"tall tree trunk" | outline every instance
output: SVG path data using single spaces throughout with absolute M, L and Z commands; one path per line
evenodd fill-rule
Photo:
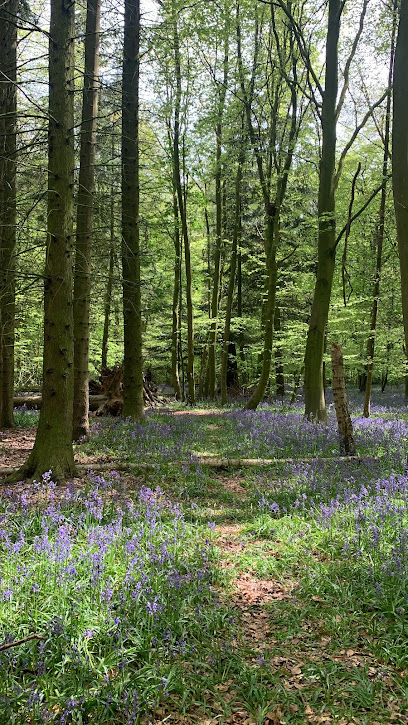
M 338 87 L 338 48 L 342 0 L 329 0 L 329 12 L 326 48 L 326 66 L 325 85 L 321 112 L 322 132 L 322 154 L 320 164 L 318 206 L 319 229 L 318 234 L 318 267 L 306 346 L 304 386 L 305 392 L 305 414 L 309 417 L 323 421 L 327 420 L 323 381 L 323 361 L 325 332 L 329 309 L 334 271 L 336 246 L 335 203 L 335 179 L 336 127 L 336 103 Z
M 124 50 L 123 56 L 122 115 L 122 255 L 123 289 L 124 345 L 124 367 L 123 416 L 137 419 L 143 416 L 144 411 L 143 394 L 142 321 L 140 263 L 140 225 L 139 134 L 139 84 L 140 62 L 140 0 L 125 0 Z
M 382 254 L 384 237 L 388 166 L 391 113 L 391 93 L 393 74 L 395 47 L 396 21 L 396 8 L 394 5 L 394 15 L 392 31 L 389 73 L 388 80 L 388 85 L 389 91 L 387 99 L 385 122 L 384 149 L 382 175 L 382 184 L 376 243 L 377 249 L 375 278 L 373 292 L 373 299 L 370 320 L 370 332 L 368 337 L 366 354 L 367 358 L 366 375 L 366 384 L 363 417 L 369 417 L 370 413 L 370 402 L 372 385 L 376 327 L 377 323 L 381 273 L 382 267 Z
M 216 227 L 216 232 L 214 262 L 214 270 L 211 301 L 211 322 L 209 336 L 208 367 L 209 396 L 212 401 L 216 396 L 216 350 L 219 294 L 222 234 L 222 208 L 221 185 L 221 176 L 222 124 L 218 121 L 216 131 L 216 162 L 215 185 Z
M 187 400 L 190 405 L 195 405 L 194 351 L 194 334 L 192 288 L 192 277 L 190 243 L 187 220 L 186 202 L 181 179 L 180 160 L 180 114 L 182 90 L 181 80 L 181 65 L 179 39 L 177 22 L 176 7 L 174 0 L 172 1 L 173 35 L 176 84 L 176 89 L 174 107 L 174 131 L 173 152 L 174 178 L 177 195 L 177 199 L 181 223 L 181 228 L 184 248 L 186 279 L 186 305 L 187 327 L 187 376 L 188 396 Z
M 18 9 L 17 0 L 8 0 L 0 8 L 0 106 L 3 117 L 0 129 L 0 165 L 4 168 L 0 169 L 0 259 L 1 279 L 0 283 L 1 359 L 1 377 L 0 426 L 4 428 L 14 427 L 13 407 L 14 387 L 14 349 L 15 303 L 16 241 L 16 124 L 17 102 L 16 86 L 17 74 L 17 32 L 16 17 Z
M 73 377 L 72 249 L 73 245 L 72 227 L 74 202 L 73 195 L 74 173 L 74 116 L 73 112 L 74 70 L 74 3 L 65 4 L 59 0 L 52 0 L 51 8 L 49 52 L 49 115 L 47 249 L 45 271 L 44 302 L 44 345 L 42 403 L 37 433 L 33 449 L 24 466 L 8 480 L 20 480 L 31 475 L 38 480 L 41 475 L 51 470 L 53 480 L 61 480 L 75 473 L 72 443 Z
M 221 163 L 222 147 L 223 117 L 228 76 L 228 55 L 229 39 L 228 28 L 229 22 L 227 13 L 226 26 L 224 30 L 224 72 L 223 83 L 219 86 L 218 95 L 217 122 L 215 131 L 216 137 L 216 160 L 215 183 L 216 229 L 213 282 L 211 304 L 211 324 L 209 338 L 208 370 L 209 380 L 209 396 L 212 401 L 216 396 L 216 352 L 220 283 L 223 217 L 222 182 L 222 167 Z
M 101 365 L 102 369 L 107 368 L 108 344 L 111 308 L 115 259 L 115 180 L 113 171 L 111 181 L 110 204 L 110 244 L 108 277 L 105 296 L 104 309 L 104 323 L 102 343 L 102 348 Z M 113 161 L 115 154 L 115 142 L 112 136 L 111 147 L 111 156 Z
M 268 384 L 271 364 L 277 275 L 276 253 L 280 232 L 280 212 L 286 193 L 289 174 L 292 164 L 294 149 L 300 126 L 300 121 L 297 116 L 297 73 L 293 39 L 290 42 L 290 61 L 293 78 L 289 80 L 287 69 L 283 69 L 281 78 L 285 78 L 289 86 L 291 98 L 288 113 L 291 118 L 287 139 L 287 145 L 283 165 L 279 164 L 278 176 L 275 195 L 271 195 L 271 184 L 273 161 L 278 143 L 276 132 L 277 126 L 276 122 L 281 94 L 280 79 L 277 83 L 274 93 L 275 97 L 270 108 L 270 125 L 267 154 L 265 152 L 262 139 L 256 135 L 252 119 L 252 106 L 255 78 L 254 73 L 258 63 L 259 41 L 259 25 L 257 21 L 255 36 L 253 70 L 248 92 L 246 85 L 242 62 L 241 43 L 241 29 L 239 19 L 239 3 L 237 9 L 237 53 L 240 82 L 250 141 L 254 150 L 258 171 L 258 176 L 263 198 L 265 213 L 265 249 L 267 280 L 267 297 L 263 315 L 264 327 L 264 343 L 261 373 L 257 385 L 246 406 L 247 409 L 255 409 L 264 397 Z M 271 37 L 276 31 L 274 9 L 271 3 Z M 282 138 L 278 144 L 282 149 L 283 143 Z
M 247 382 L 247 372 L 245 366 L 246 360 L 244 346 L 244 336 L 242 328 L 242 316 L 243 312 L 242 301 L 242 251 L 239 247 L 237 255 L 237 316 L 240 320 L 240 330 L 238 336 L 239 357 L 241 362 L 240 371 L 240 378 L 241 382 Z M 240 226 L 239 235 L 241 238 L 241 229 L 242 219 L 240 219 Z
M 279 344 L 275 349 L 275 359 L 276 381 L 276 393 L 277 397 L 282 398 L 285 396 L 285 382 L 284 371 L 282 361 L 282 350 Z M 275 332 L 279 334 L 281 330 L 281 310 L 279 305 L 275 305 L 275 309 L 274 328 Z
M 115 257 L 115 251 L 113 241 L 111 236 L 108 277 L 106 289 L 104 308 L 104 323 L 102 343 L 102 350 L 101 365 L 102 369 L 107 368 L 108 345 L 110 320 L 113 280 Z
M 408 72 L 408 0 L 401 0 L 399 25 L 395 56 L 393 94 L 392 154 L 392 173 L 395 211 L 396 217 L 401 280 L 402 305 L 405 341 L 405 349 L 408 350 Z
M 172 307 L 172 331 L 171 354 L 172 387 L 173 385 L 176 400 L 181 400 L 182 397 L 179 374 L 179 363 L 178 346 L 180 322 L 179 315 L 179 304 L 181 281 L 181 254 L 180 231 L 176 184 L 174 179 L 173 188 L 173 205 L 174 227 L 174 245 L 175 249 L 174 268 L 173 300 Z
M 87 0 L 86 32 L 85 39 L 85 58 L 80 148 L 80 161 L 77 206 L 75 267 L 74 276 L 74 394 L 73 417 L 73 441 L 89 435 L 89 321 L 91 286 L 91 253 L 93 220 L 94 174 L 98 101 L 99 40 L 100 28 L 100 0 Z
M 232 312 L 237 262 L 237 253 L 241 221 L 241 193 L 242 171 L 245 153 L 244 146 L 244 140 L 242 140 L 242 144 L 238 160 L 238 165 L 235 183 L 235 215 L 229 280 L 225 318 L 221 366 L 221 402 L 224 406 L 227 402 L 227 381 L 228 359 L 228 353 L 230 342 L 230 336 Z
M 276 215 L 276 210 L 275 206 L 271 204 L 266 217 L 265 244 L 266 248 L 267 284 L 267 298 L 264 313 L 264 342 L 262 360 L 262 367 L 258 383 L 246 406 L 247 410 L 255 410 L 263 398 L 268 384 L 270 372 L 272 353 L 273 331 L 275 306 L 277 275 L 276 253 L 277 245 L 277 240 L 279 236 L 279 221 Z

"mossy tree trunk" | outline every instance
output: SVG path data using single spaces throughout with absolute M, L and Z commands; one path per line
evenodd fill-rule
M 275 348 L 275 360 L 276 382 L 276 396 L 283 399 L 285 395 L 285 380 L 283 364 L 283 358 L 281 346 L 277 345 Z M 281 331 L 281 310 L 279 305 L 275 305 L 274 331 L 279 335 Z
M 137 419 L 143 416 L 144 411 L 143 392 L 142 321 L 140 265 L 140 222 L 139 117 L 140 32 L 140 0 L 125 0 L 125 12 L 122 95 L 122 254 L 123 288 L 124 344 L 124 369 L 123 416 Z
M 395 211 L 396 217 L 401 280 L 402 305 L 405 341 L 405 350 L 408 351 L 408 72 L 408 0 L 401 0 L 400 11 L 400 17 L 395 55 L 393 94 L 392 154 L 392 173 Z
M 74 116 L 73 112 L 74 32 L 74 3 L 66 3 L 62 0 L 51 0 L 49 55 L 49 98 L 47 246 L 45 272 L 44 301 L 44 345 L 42 403 L 37 433 L 33 449 L 25 465 L 9 478 L 13 481 L 32 476 L 38 480 L 44 472 L 51 471 L 53 480 L 59 481 L 75 473 L 72 443 L 73 377 L 73 316 L 72 293 L 72 253 L 73 243 L 72 228 L 74 201 L 73 195 L 74 175 Z
M 91 285 L 91 257 L 94 191 L 94 173 L 98 100 L 99 32 L 100 34 L 100 0 L 87 0 L 86 32 L 85 37 L 85 60 L 83 94 L 82 117 L 80 136 L 80 163 L 77 204 L 75 270 L 74 277 L 74 376 L 73 434 L 73 441 L 89 434 L 89 320 Z
M 321 113 L 322 135 L 322 152 L 320 164 L 318 201 L 318 218 L 319 222 L 318 241 L 318 260 L 317 273 L 306 345 L 304 382 L 305 398 L 305 413 L 308 417 L 323 421 L 327 420 L 323 380 L 323 359 L 325 343 L 325 334 L 330 302 L 334 270 L 336 246 L 335 197 L 336 110 L 336 104 L 338 88 L 338 49 L 341 13 L 343 4 L 341 0 L 329 0 L 329 11 L 326 50 L 326 72 Z
M 2 428 L 14 427 L 13 407 L 14 387 L 14 349 L 15 305 L 16 245 L 16 125 L 17 103 L 16 85 L 17 75 L 17 34 L 16 17 L 18 9 L 17 0 L 8 0 L 0 8 L 0 105 L 2 117 L 0 124 L 0 204 L 0 264 L 1 274 L 0 289 L 1 345 L 1 381 L 0 424 Z

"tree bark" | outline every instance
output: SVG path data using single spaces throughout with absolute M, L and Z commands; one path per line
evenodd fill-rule
M 284 371 L 282 361 L 282 348 L 278 345 L 275 349 L 275 358 L 276 380 L 276 395 L 280 398 L 284 398 L 285 394 L 285 382 Z M 274 327 L 275 333 L 280 333 L 281 329 L 281 310 L 279 305 L 275 305 L 275 310 Z
M 399 25 L 395 55 L 393 92 L 392 154 L 392 173 L 395 211 L 396 216 L 398 245 L 400 266 L 402 305 L 405 343 L 405 349 L 408 350 L 408 72 L 408 0 L 401 0 Z
M 246 359 L 244 345 L 244 336 L 242 328 L 242 317 L 243 313 L 242 298 L 242 251 L 240 246 L 237 253 L 237 316 L 240 320 L 240 330 L 238 336 L 238 341 L 240 364 L 240 379 L 243 383 L 247 382 Z M 239 234 L 241 235 L 242 219 L 240 219 L 240 230 Z
M 326 74 L 321 113 L 322 129 L 322 154 L 320 164 L 318 204 L 319 229 L 318 234 L 318 268 L 306 345 L 304 386 L 305 392 L 305 415 L 326 422 L 327 418 L 323 382 L 323 364 L 325 329 L 327 324 L 335 261 L 336 243 L 335 204 L 335 164 L 336 142 L 336 105 L 338 86 L 338 47 L 342 4 L 341 0 L 329 0 L 329 12 L 326 51 Z
M 180 317 L 180 308 L 181 278 L 181 253 L 180 230 L 176 183 L 173 174 L 173 205 L 174 227 L 174 246 L 175 250 L 174 265 L 173 299 L 172 304 L 172 328 L 171 351 L 171 360 L 172 382 L 176 400 L 181 400 L 182 396 L 179 372 L 179 357 L 178 353 L 179 343 Z
M 341 345 L 333 343 L 331 347 L 332 375 L 332 384 L 334 401 L 338 426 L 340 445 L 340 455 L 356 456 L 356 448 L 353 436 L 353 431 L 352 424 L 347 402 L 344 374 L 343 358 Z
M 73 312 L 74 316 L 74 393 L 73 416 L 73 441 L 89 435 L 89 421 L 88 417 L 89 401 L 89 321 L 91 286 L 91 254 L 93 223 L 94 174 L 98 101 L 99 42 L 100 26 L 100 0 L 87 0 L 86 32 L 85 39 L 85 58 L 80 146 L 80 161 L 77 206 Z
M 17 77 L 17 32 L 16 17 L 18 10 L 17 0 L 8 0 L 0 8 L 0 105 L 2 117 L 0 125 L 0 205 L 0 260 L 1 278 L 0 283 L 1 359 L 0 364 L 1 376 L 0 425 L 3 429 L 14 427 L 13 408 L 14 384 L 15 277 L 16 273 L 16 125 L 17 103 L 16 83 Z
M 259 40 L 259 25 L 257 21 L 255 36 L 253 70 L 248 92 L 246 87 L 241 48 L 241 32 L 238 4 L 237 11 L 237 51 L 239 76 L 250 141 L 255 155 L 265 211 L 265 249 L 267 280 L 267 298 L 263 317 L 264 323 L 264 342 L 261 373 L 257 385 L 246 406 L 247 409 L 256 409 L 263 398 L 269 381 L 272 353 L 273 331 L 277 276 L 276 252 L 280 234 L 280 217 L 281 207 L 285 197 L 289 175 L 292 164 L 294 149 L 301 121 L 297 114 L 297 96 L 298 90 L 296 60 L 292 38 L 289 43 L 289 52 L 286 61 L 280 54 L 281 74 L 276 83 L 273 101 L 270 107 L 270 127 L 268 133 L 268 148 L 265 154 L 262 138 L 256 136 L 254 125 L 252 121 L 252 105 L 254 93 L 255 70 L 258 64 Z M 281 84 L 284 77 L 290 92 L 290 100 L 288 114 L 290 121 L 287 137 L 277 139 L 277 122 L 281 93 Z M 285 141 L 286 147 L 283 164 L 275 161 L 278 169 L 276 190 L 273 196 L 271 192 L 271 181 L 277 145 L 282 150 Z M 271 15 L 270 34 L 277 38 L 274 9 L 271 4 Z M 288 61 L 291 66 L 292 78 L 289 77 L 287 69 L 282 66 Z
M 267 298 L 264 315 L 264 342 L 262 360 L 262 367 L 259 379 L 257 385 L 246 406 L 247 410 L 255 410 L 264 397 L 269 379 L 272 355 L 273 330 L 275 306 L 277 274 L 276 253 L 278 234 L 278 221 L 276 218 L 276 209 L 271 205 L 270 210 L 266 217 L 266 228 L 265 232 L 266 240 L 265 244 L 266 248 L 267 266 Z
M 102 343 L 102 347 L 101 366 L 103 370 L 107 366 L 109 331 L 113 282 L 114 267 L 115 261 L 115 253 L 113 235 L 111 234 L 108 277 L 105 296 L 104 311 L 104 323 Z
M 195 405 L 194 349 L 194 334 L 192 288 L 192 277 L 190 243 L 188 227 L 186 206 L 181 177 L 180 162 L 180 114 L 182 93 L 180 47 L 177 21 L 176 6 L 174 0 L 172 0 L 173 35 L 176 87 L 174 110 L 174 129 L 173 152 L 174 176 L 178 206 L 181 222 L 181 226 L 184 248 L 186 279 L 186 305 L 187 327 L 187 383 L 188 389 L 187 402 L 191 405 Z
M 392 86 L 395 48 L 396 20 L 396 7 L 394 4 L 394 13 L 391 42 L 390 63 L 389 68 L 388 85 L 389 91 L 387 99 L 385 122 L 384 147 L 382 174 L 382 184 L 376 243 L 377 248 L 375 277 L 373 291 L 373 299 L 370 320 L 370 332 L 367 342 L 366 355 L 367 359 L 366 372 L 366 382 L 364 408 L 363 413 L 364 417 L 370 417 L 370 402 L 372 385 L 375 347 L 375 340 L 379 300 L 382 265 L 382 256 L 384 237 L 387 190 L 388 167 L 391 115 L 391 90 Z
M 49 112 L 47 249 L 45 271 L 44 302 L 44 343 L 42 404 L 36 438 L 33 449 L 24 466 L 10 477 L 9 481 L 17 481 L 27 477 L 34 477 L 38 480 L 46 472 L 51 470 L 54 482 L 75 474 L 72 441 L 73 387 L 73 320 L 72 297 L 72 256 L 73 238 L 72 234 L 74 167 L 74 116 L 73 112 L 74 70 L 74 3 L 65 4 L 60 0 L 52 0 L 51 8 L 49 52 Z
M 229 23 L 227 10 L 226 19 L 226 25 L 224 31 L 224 68 L 223 83 L 219 86 L 218 94 L 217 122 L 215 131 L 216 137 L 216 160 L 215 183 L 216 225 L 216 232 L 213 282 L 211 304 L 211 322 L 209 338 L 208 368 L 209 382 L 209 396 L 211 400 L 215 399 L 217 391 L 216 378 L 216 352 L 218 317 L 220 290 L 221 253 L 222 245 L 223 210 L 222 195 L 222 167 L 221 163 L 222 147 L 223 118 L 228 77 L 228 59 L 229 37 L 228 29 Z
M 144 415 L 143 392 L 142 321 L 140 263 L 140 205 L 139 152 L 139 85 L 140 63 L 140 0 L 125 0 L 125 12 L 122 99 L 122 255 L 123 289 L 124 345 L 124 365 L 123 416 L 138 419 Z
M 224 406 L 227 402 L 227 383 L 228 353 L 230 341 L 231 323 L 234 292 L 237 262 L 237 253 L 240 229 L 241 227 L 241 193 L 242 171 L 245 156 L 244 139 L 241 140 L 241 148 L 238 160 L 238 165 L 235 183 L 235 215 L 229 280 L 225 317 L 221 366 L 221 402 Z

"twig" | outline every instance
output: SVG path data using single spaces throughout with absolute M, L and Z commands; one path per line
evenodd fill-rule
M 22 639 L 7 643 L 6 644 L 0 645 L 0 652 L 16 646 L 18 646 L 32 640 L 45 640 L 44 636 L 34 633 Z

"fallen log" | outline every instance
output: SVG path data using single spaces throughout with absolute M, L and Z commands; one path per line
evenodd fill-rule
M 25 407 L 28 409 L 41 409 L 42 398 L 39 394 L 35 396 L 18 396 L 14 397 L 14 407 Z M 89 410 L 93 412 L 97 410 L 107 399 L 105 395 L 89 395 Z
M 41 406 L 42 399 L 41 395 L 35 395 L 31 396 L 17 396 L 13 398 L 14 407 L 25 407 L 28 409 L 39 409 Z
M 98 472 L 107 471 L 124 471 L 147 470 L 155 469 L 164 466 L 172 467 L 185 466 L 193 466 L 200 465 L 211 468 L 242 468 L 249 467 L 318 462 L 354 462 L 359 463 L 381 461 L 381 456 L 332 456 L 334 457 L 310 458 L 290 458 L 256 459 L 200 458 L 192 460 L 184 460 L 160 462 L 155 461 L 149 462 L 144 461 L 139 463 L 120 462 L 102 463 L 75 464 L 79 473 L 90 471 Z M 0 476 L 5 476 L 14 472 L 16 468 L 4 467 L 0 469 Z

